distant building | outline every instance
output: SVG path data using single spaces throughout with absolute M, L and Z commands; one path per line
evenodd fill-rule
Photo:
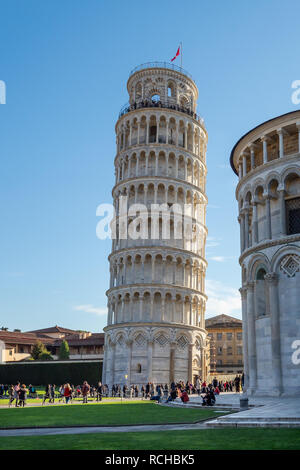
M 206 320 L 205 325 L 210 341 L 210 377 L 217 376 L 221 379 L 220 375 L 224 376 L 224 379 L 243 373 L 243 350 L 242 327 L 242 320 L 223 314 L 207 319 Z
M 94 333 L 72 330 L 57 326 L 26 332 L 16 331 L 0 330 L 0 341 L 2 345 L 1 352 L 0 362 L 13 362 L 26 360 L 30 358 L 32 350 L 37 341 L 41 341 L 51 353 L 54 359 L 57 359 L 60 346 L 63 340 L 68 341 L 70 352 L 70 360 L 98 359 L 102 361 L 104 353 L 104 333 Z

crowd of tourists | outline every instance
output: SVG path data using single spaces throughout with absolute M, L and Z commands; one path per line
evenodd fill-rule
M 54 384 L 47 384 L 42 397 L 42 405 L 49 404 L 54 404 L 56 399 L 60 403 L 72 403 L 74 399 L 82 400 L 82 403 L 87 403 L 89 399 L 99 402 L 104 397 L 138 398 L 154 400 L 160 403 L 164 400 L 166 402 L 170 402 L 175 400 L 179 397 L 183 403 L 189 402 L 189 395 L 196 394 L 202 397 L 202 405 L 211 406 L 215 404 L 217 396 L 222 392 L 241 392 L 243 385 L 243 376 L 237 375 L 234 380 L 226 381 L 220 381 L 215 377 L 210 384 L 198 377 L 194 383 L 180 381 L 176 383 L 166 384 L 156 384 L 149 382 L 144 385 L 131 384 L 130 386 L 117 384 L 113 384 L 111 388 L 106 384 L 99 382 L 96 386 L 88 384 L 85 380 L 82 385 L 73 386 L 75 385 L 68 383 L 57 386 Z M 24 407 L 26 403 L 27 398 L 37 398 L 37 389 L 30 384 L 27 389 L 25 384 L 18 383 L 15 385 L 6 385 L 0 384 L 0 397 L 9 397 L 9 406 Z

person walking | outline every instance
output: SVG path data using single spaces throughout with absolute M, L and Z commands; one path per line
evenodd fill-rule
M 68 404 L 71 398 L 72 392 L 72 390 L 69 383 L 67 383 L 66 385 L 65 383 L 64 390 L 64 395 L 66 404 Z
M 83 384 L 82 388 L 83 404 L 88 403 L 88 395 L 90 391 L 90 387 L 87 381 L 84 381 Z

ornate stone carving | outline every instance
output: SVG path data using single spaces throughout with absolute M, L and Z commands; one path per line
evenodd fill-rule
M 155 337 L 155 342 L 162 348 L 163 348 L 167 345 L 169 341 L 167 337 L 163 334 L 162 333 L 160 334 L 159 335 Z
M 275 273 L 267 273 L 264 277 L 265 281 L 269 283 L 270 284 L 277 284 L 278 280 L 278 275 Z
M 189 342 L 188 341 L 186 337 L 187 336 L 181 335 L 177 340 L 177 344 L 180 349 L 184 350 L 187 346 Z
M 295 254 L 291 254 L 293 255 L 288 255 L 284 257 L 280 264 L 280 270 L 289 277 L 294 277 L 297 271 L 298 272 L 300 268 L 300 257 Z

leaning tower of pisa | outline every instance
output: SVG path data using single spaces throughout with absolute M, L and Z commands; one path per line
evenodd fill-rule
M 105 329 L 105 352 L 103 370 L 103 382 L 110 384 L 123 384 L 166 383 L 182 380 L 194 380 L 196 376 L 207 378 L 207 348 L 204 316 L 206 300 L 204 286 L 206 266 L 205 253 L 206 230 L 205 219 L 207 198 L 205 194 L 207 133 L 203 121 L 196 113 L 198 90 L 191 76 L 181 68 L 168 63 L 148 63 L 136 68 L 131 72 L 127 84 L 129 103 L 122 108 L 115 127 L 117 148 L 115 160 L 115 185 L 112 192 L 116 216 L 115 220 L 116 234 L 109 259 L 110 267 L 110 287 L 107 292 L 108 302 L 108 320 Z M 130 237 L 120 230 L 121 225 L 128 226 L 136 220 L 131 209 L 134 204 L 139 204 L 141 220 L 146 222 L 146 231 L 141 232 L 139 237 Z M 159 228 L 153 235 L 150 210 L 154 205 Z M 156 205 L 163 206 L 170 213 L 169 232 L 165 233 L 163 227 L 168 218 Z M 180 213 L 188 215 L 186 225 Z M 180 209 L 175 217 L 174 204 Z M 123 216 L 124 206 L 128 212 Z

